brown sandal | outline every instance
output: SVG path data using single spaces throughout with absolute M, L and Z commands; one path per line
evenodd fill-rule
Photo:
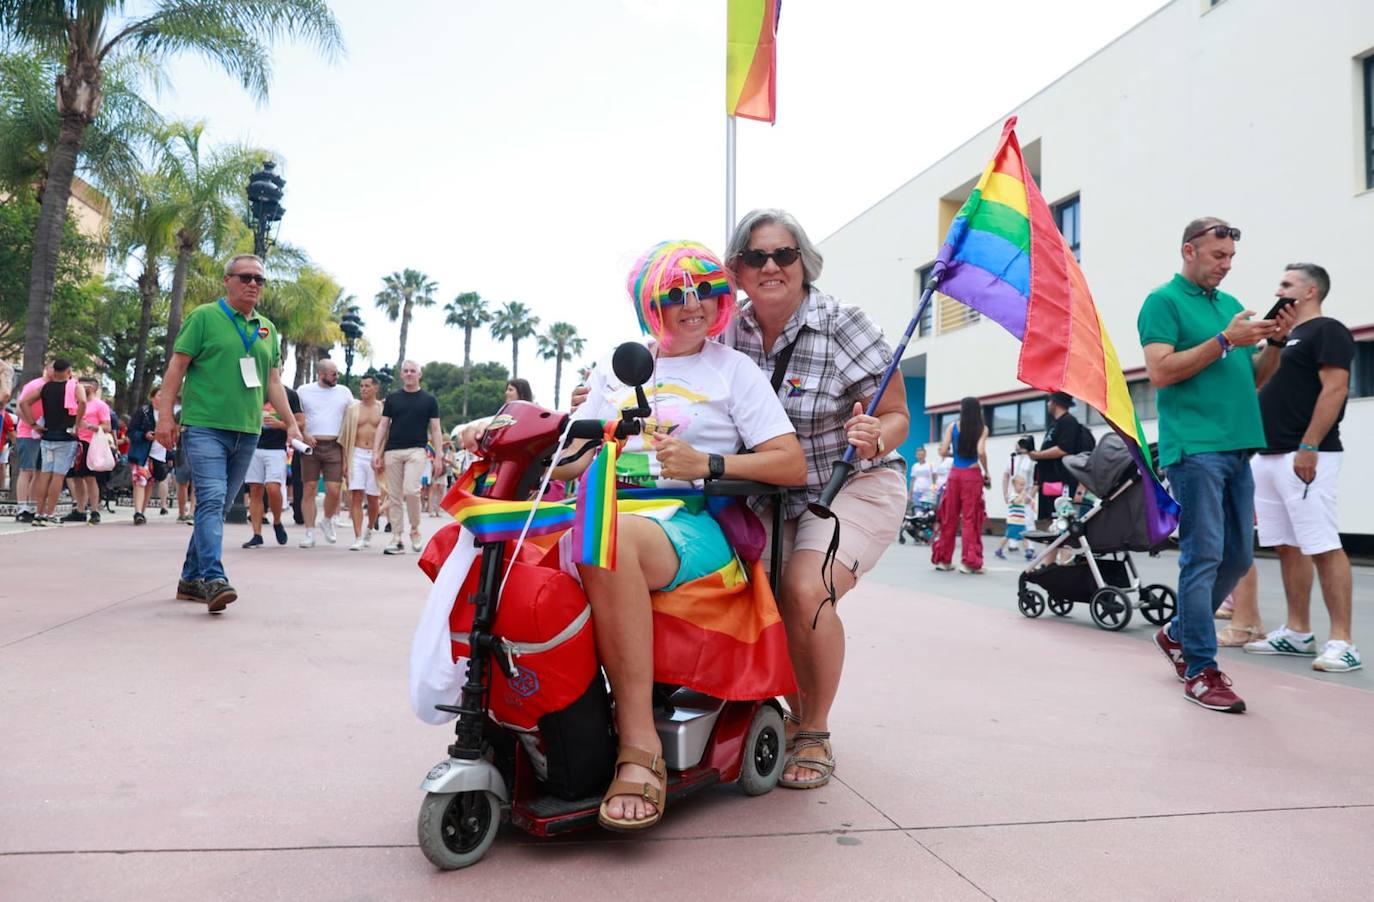
M 623 747 L 619 752 L 615 766 L 617 771 L 620 765 L 626 763 L 643 767 L 651 771 L 658 780 L 658 785 L 614 779 L 604 795 L 600 808 L 598 822 L 604 828 L 619 832 L 633 832 L 653 826 L 660 820 L 665 808 L 667 780 L 666 767 L 661 756 L 639 748 Z M 607 808 L 610 800 L 617 796 L 638 796 L 656 807 L 656 812 L 647 818 L 632 820 L 610 817 Z
M 789 711 L 783 711 L 782 716 L 785 724 L 784 731 L 786 735 L 786 728 L 788 724 L 793 724 L 800 728 L 801 724 L 801 718 Z M 792 751 L 795 740 L 796 732 L 789 736 L 786 736 L 785 744 L 785 751 Z
M 830 733 L 818 731 L 799 731 L 795 734 L 792 751 L 786 760 L 783 774 L 780 778 L 778 785 L 793 789 L 807 789 L 818 788 L 827 784 L 832 776 L 836 764 L 829 741 Z M 785 771 L 794 767 L 800 767 L 815 771 L 815 776 L 808 779 L 787 779 Z M 822 758 L 800 756 L 800 752 L 813 748 L 821 748 L 826 756 Z
M 1222 647 L 1239 647 L 1251 642 L 1264 638 L 1267 634 L 1263 628 L 1250 628 L 1231 625 L 1217 631 L 1217 646 Z

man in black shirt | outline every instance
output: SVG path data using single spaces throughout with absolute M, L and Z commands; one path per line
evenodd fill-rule
M 18 410 L 21 419 L 38 433 L 41 439 L 41 466 L 32 491 L 37 503 L 37 512 L 32 522 L 36 526 L 54 525 L 58 522 L 54 514 L 66 474 L 75 460 L 78 448 L 77 425 L 84 417 L 86 402 L 84 388 L 74 380 L 70 361 L 57 357 L 53 362 L 51 377 L 40 384 L 31 386 L 20 400 Z M 42 401 L 43 422 L 40 428 L 30 408 L 34 401 Z M 69 397 L 68 388 L 73 390 Z
M 1063 465 L 1062 458 L 1076 452 L 1079 442 L 1080 423 L 1069 411 L 1076 401 L 1065 392 L 1055 392 L 1047 396 L 1047 405 L 1052 421 L 1040 450 L 1029 452 L 1028 456 L 1037 462 L 1035 474 L 1039 497 L 1037 521 L 1053 520 L 1055 503 L 1066 485 L 1071 498 L 1076 494 L 1079 485 Z
M 437 399 L 420 388 L 421 368 L 411 359 L 402 363 L 400 374 L 403 389 L 389 393 L 384 402 L 382 416 L 373 442 L 373 467 L 379 473 L 385 472 L 389 522 L 391 526 L 393 542 L 384 549 L 385 554 L 404 554 L 402 500 L 410 518 L 410 538 L 412 550 L 421 551 L 420 516 L 420 497 L 421 479 L 429 464 L 426 448 L 427 440 L 437 452 L 443 446 Z
M 270 403 L 264 403 L 261 434 L 244 480 L 250 493 L 249 520 L 253 535 L 242 546 L 253 549 L 264 544 L 261 534 L 265 494 L 267 507 L 272 512 L 275 538 L 279 545 L 284 545 L 288 538 L 282 519 L 283 497 L 287 480 L 287 424 L 281 420 Z M 289 407 L 299 428 L 304 430 L 304 419 L 299 397 L 293 389 L 286 387 L 286 393 Z
M 1358 650 L 1351 642 L 1352 572 L 1337 529 L 1337 481 L 1343 452 L 1338 428 L 1344 412 L 1355 345 L 1352 334 L 1340 321 L 1322 315 L 1321 306 L 1331 284 L 1326 270 L 1309 262 L 1288 265 L 1276 294 L 1282 306 L 1275 309 L 1279 327 L 1255 367 L 1267 447 L 1251 461 L 1255 479 L 1255 504 L 1260 546 L 1277 547 L 1287 600 L 1286 625 L 1245 646 L 1245 652 L 1315 657 L 1313 669 L 1343 673 L 1362 667 Z M 1330 637 L 1318 655 L 1310 624 L 1310 596 L 1314 563 L 1331 621 Z

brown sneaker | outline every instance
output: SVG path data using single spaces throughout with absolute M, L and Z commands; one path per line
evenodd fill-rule
M 1170 661 L 1174 668 L 1177 676 L 1180 681 L 1186 682 L 1186 663 L 1183 656 L 1182 645 L 1168 636 L 1167 625 L 1158 629 L 1154 635 L 1154 644 Z
M 1216 668 L 1207 668 L 1196 676 L 1185 681 L 1185 697 L 1191 702 L 1212 710 L 1233 713 L 1243 713 L 1246 709 L 1246 704 L 1231 690 L 1232 680 Z
M 207 602 L 203 580 L 192 580 L 178 579 L 176 599 L 180 601 L 191 601 L 203 603 Z
M 214 614 L 221 613 L 226 606 L 237 599 L 237 592 L 226 580 L 216 579 L 205 582 L 204 589 L 209 613 Z

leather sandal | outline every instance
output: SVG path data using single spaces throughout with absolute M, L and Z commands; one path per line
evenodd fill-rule
M 1251 642 L 1264 638 L 1268 633 L 1261 627 L 1252 628 L 1230 625 L 1217 632 L 1217 646 L 1222 647 L 1239 647 Z
M 781 714 L 784 720 L 784 732 L 786 735 L 786 724 L 794 724 L 799 728 L 801 724 L 801 718 L 789 711 L 785 711 Z M 790 736 L 786 736 L 785 743 L 785 751 L 792 751 L 796 734 L 795 732 Z
M 665 808 L 667 780 L 666 767 L 661 756 L 642 749 L 631 747 L 621 747 L 615 765 L 617 772 L 620 765 L 626 763 L 643 767 L 651 771 L 658 780 L 658 784 L 633 782 L 628 780 L 614 779 L 604 795 L 599 812 L 598 823 L 604 828 L 619 832 L 633 832 L 651 827 L 660 821 Z M 611 817 L 608 813 L 608 802 L 615 796 L 638 796 L 656 807 L 656 812 L 648 817 L 634 820 Z
M 829 782 L 836 765 L 830 743 L 830 733 L 819 731 L 798 731 L 795 735 L 791 754 L 787 758 L 784 765 L 784 774 L 780 777 L 778 785 L 794 789 L 806 789 L 819 788 Z M 786 771 L 794 767 L 801 767 L 815 772 L 815 776 L 805 779 L 787 779 Z M 825 757 L 821 758 L 802 756 L 801 751 L 818 747 L 823 750 Z

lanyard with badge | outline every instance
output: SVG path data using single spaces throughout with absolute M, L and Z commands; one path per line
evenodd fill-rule
M 224 300 L 220 299 L 218 303 L 221 309 L 233 325 L 243 344 L 246 355 L 240 359 L 240 371 L 245 387 L 252 388 L 261 387 L 256 358 L 251 353 L 252 346 L 259 336 L 259 332 L 255 330 L 250 333 L 244 330 L 235 318 L 231 309 Z

